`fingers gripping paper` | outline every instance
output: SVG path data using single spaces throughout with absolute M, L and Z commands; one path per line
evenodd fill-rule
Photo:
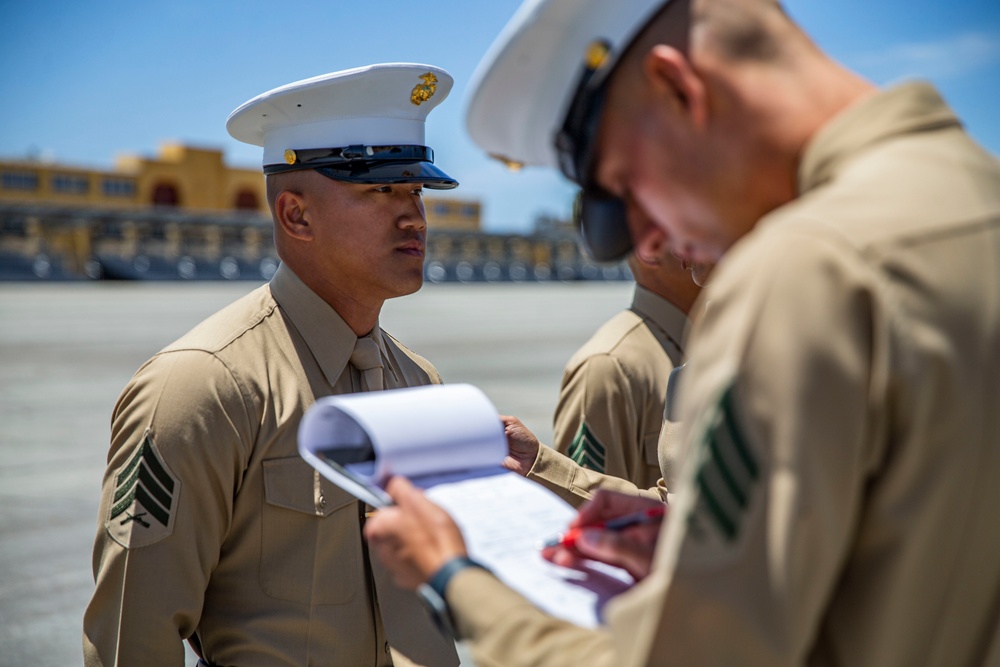
M 565 530 L 576 513 L 570 505 L 540 485 L 505 470 L 501 464 L 508 451 L 503 425 L 491 401 L 478 389 L 470 385 L 435 385 L 430 386 L 330 397 L 319 400 L 305 415 L 299 429 L 299 453 L 329 480 L 375 507 L 392 504 L 383 489 L 392 475 L 403 475 L 425 490 L 429 498 L 447 510 L 462 530 L 471 556 L 488 566 L 500 579 L 552 615 L 586 627 L 599 626 L 603 604 L 634 582 L 625 571 L 596 562 L 582 570 L 556 566 L 541 557 L 537 544 Z

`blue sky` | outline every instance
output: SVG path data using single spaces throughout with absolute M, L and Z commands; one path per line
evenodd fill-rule
M 157 2 L 110 0 L 90 3 L 47 0 L 0 0 L 0 160 L 34 156 L 87 167 L 110 168 L 119 154 L 154 155 L 165 140 L 221 149 L 230 165 L 259 167 L 260 149 L 231 140 L 223 125 L 230 111 L 249 98 L 284 83 L 346 68 L 388 61 L 427 62 L 449 70 L 457 81 L 450 98 L 430 115 L 427 135 L 439 164 L 463 184 L 454 194 L 483 201 L 484 226 L 493 231 L 527 231 L 538 213 L 567 214 L 573 189 L 554 171 L 529 168 L 515 175 L 481 155 L 464 130 L 467 84 L 479 60 L 521 0 L 430 0 L 420 3 L 397 0 L 296 0 L 287 2 L 184 0 Z M 829 54 L 879 84 L 920 76 L 936 83 L 975 137 L 996 155 L 1000 150 L 1000 1 L 982 0 L 948 3 L 929 0 L 787 0 L 786 7 Z

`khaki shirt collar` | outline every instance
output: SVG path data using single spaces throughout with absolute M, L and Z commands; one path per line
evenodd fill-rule
M 689 322 L 687 315 L 671 302 L 646 288 L 636 284 L 631 310 L 643 317 L 650 320 L 662 329 L 683 354 L 684 340 Z
M 269 284 L 272 296 L 286 314 L 303 338 L 331 386 L 335 385 L 347 366 L 358 338 L 350 327 L 333 308 L 314 292 L 286 265 L 281 263 Z M 378 345 L 384 361 L 387 357 L 380 327 L 376 325 L 370 335 Z
M 911 82 L 869 95 L 839 114 L 820 130 L 807 145 L 799 168 L 798 181 L 800 194 L 817 187 L 834 177 L 843 165 L 857 152 L 873 144 L 894 136 L 943 127 L 950 125 L 958 126 L 960 122 L 931 85 L 920 82 Z

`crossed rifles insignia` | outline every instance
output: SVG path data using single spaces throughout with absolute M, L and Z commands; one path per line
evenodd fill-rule
M 418 84 L 412 89 L 410 99 L 413 104 L 418 106 L 424 102 L 429 101 L 436 91 L 437 76 L 429 72 L 419 77 L 424 83 Z

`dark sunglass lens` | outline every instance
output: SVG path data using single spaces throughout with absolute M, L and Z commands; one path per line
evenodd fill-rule
M 628 228 L 625 205 L 622 200 L 604 193 L 592 192 L 583 192 L 578 198 L 574 211 L 575 221 L 580 230 L 585 247 L 593 259 L 598 262 L 615 262 L 621 260 L 631 250 L 633 245 Z

